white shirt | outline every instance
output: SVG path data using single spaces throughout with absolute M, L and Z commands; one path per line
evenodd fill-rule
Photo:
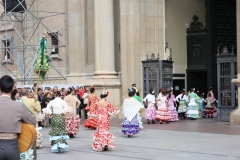
M 55 99 L 49 102 L 46 108 L 48 109 L 46 110 L 52 110 L 53 114 L 62 114 L 64 113 L 64 109 L 68 108 L 68 106 L 66 102 L 60 98 L 58 97 L 55 98 Z
M 82 97 L 84 100 L 84 104 L 88 104 L 88 96 L 89 94 L 85 92 Z
M 148 94 L 143 100 L 144 102 L 148 101 L 148 103 L 151 102 L 152 103 L 156 103 L 155 98 L 155 96 L 151 94 Z
M 185 95 L 182 97 L 183 94 L 179 94 L 176 98 L 176 101 L 179 102 L 180 100 L 184 100 L 187 101 L 188 99 L 189 98 Z
M 204 102 L 204 98 L 201 98 L 200 101 L 200 103 L 203 103 Z

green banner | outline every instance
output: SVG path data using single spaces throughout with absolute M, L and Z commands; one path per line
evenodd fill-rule
M 34 65 L 34 71 L 37 75 L 38 74 L 42 81 L 44 81 L 47 73 L 48 73 L 49 69 L 49 58 L 47 54 L 46 46 L 47 42 L 45 38 L 42 38 L 40 44 L 40 49 L 37 60 L 36 61 Z

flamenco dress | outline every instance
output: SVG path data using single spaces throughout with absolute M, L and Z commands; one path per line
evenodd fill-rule
M 107 146 L 108 150 L 110 150 L 114 149 L 114 140 L 115 136 L 109 132 L 110 126 L 110 116 L 114 114 L 118 114 L 120 110 L 116 108 L 113 107 L 111 103 L 108 102 L 105 107 L 98 107 L 97 103 L 95 103 L 88 113 L 90 116 L 97 117 L 98 119 L 98 124 L 97 131 L 93 133 L 93 142 L 92 146 L 93 150 L 98 151 L 104 151 L 104 150 Z
M 69 95 L 63 100 L 65 100 L 69 108 L 69 110 L 65 116 L 65 121 L 66 129 L 68 133 L 68 135 L 76 135 L 78 133 L 80 124 L 80 119 L 78 114 L 76 114 L 76 107 L 75 107 L 77 102 L 76 99 L 76 97 L 71 95 Z
M 202 112 L 200 104 L 200 100 L 201 100 L 199 96 L 195 99 L 195 101 L 198 107 L 199 116 L 198 117 L 200 120 L 202 117 Z
M 187 107 L 188 110 L 186 114 L 188 118 L 190 118 L 197 119 L 199 116 L 198 105 L 196 103 L 196 99 L 198 99 L 198 97 L 196 93 L 192 92 L 189 94 L 190 101 L 188 105 L 188 109 Z
M 139 101 L 134 98 L 126 98 L 123 103 L 123 111 L 124 119 L 122 123 L 122 133 L 125 135 L 130 135 L 138 134 L 139 132 L 139 123 L 137 118 L 137 114 L 142 106 L 142 105 Z
M 51 147 L 52 152 L 59 152 L 66 151 L 66 150 L 68 147 L 67 141 L 65 140 L 69 139 L 68 133 L 66 129 L 65 120 L 64 114 L 65 116 L 68 111 L 69 113 L 70 106 L 69 108 L 67 104 L 65 101 L 58 97 L 56 97 L 56 98 L 48 103 L 47 107 L 43 109 L 43 114 L 44 112 L 46 116 L 48 115 L 52 115 L 50 127 L 51 127 L 51 130 L 47 133 L 51 136 L 50 137 L 52 148 Z
M 214 96 L 214 93 L 211 91 L 210 90 L 212 100 L 213 100 L 212 106 L 215 108 L 216 112 L 214 114 L 213 112 L 213 117 L 216 118 L 217 118 L 217 109 L 215 104 L 216 100 Z
M 156 115 L 155 119 L 165 122 L 167 122 L 171 120 L 171 117 L 168 111 L 166 104 L 167 100 L 166 97 L 160 97 L 161 105 L 158 110 Z
M 174 103 L 176 100 L 174 95 L 171 95 L 171 96 L 168 101 L 168 111 L 171 117 L 171 120 L 169 121 L 178 121 L 179 119 L 178 118 L 178 114 L 176 110 L 176 106 L 175 108 Z
M 215 113 L 218 111 L 214 108 L 216 107 L 213 105 L 214 101 L 211 97 L 207 97 L 209 98 L 206 98 L 205 102 L 206 100 L 207 104 L 205 107 L 204 112 L 207 118 L 210 117 L 208 118 L 214 117 L 215 119 L 214 114 Z
M 93 117 L 90 117 L 85 121 L 84 126 L 85 128 L 94 129 L 96 129 L 98 125 L 98 123 L 97 119 Z M 95 95 L 91 98 L 89 96 L 88 101 L 90 105 L 89 105 L 84 109 L 87 110 L 89 111 L 98 100 L 99 102 L 99 98 Z
M 155 104 L 156 103 L 155 100 L 155 96 L 150 94 L 149 94 L 142 100 L 149 103 L 147 103 L 148 108 L 146 109 L 145 118 L 148 120 L 155 120 L 156 113 Z
M 143 129 L 143 125 L 142 118 L 139 112 L 137 114 L 137 118 L 139 125 L 139 129 Z M 143 106 L 139 109 L 144 108 L 144 106 L 142 100 L 139 96 L 136 95 L 132 97 L 139 101 L 142 105 Z

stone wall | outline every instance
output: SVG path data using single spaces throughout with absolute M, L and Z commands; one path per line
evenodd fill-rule
M 173 72 L 175 74 L 186 74 L 187 64 L 187 44 L 186 35 L 187 37 L 186 28 L 187 30 L 186 24 L 190 25 L 191 22 L 193 22 L 192 18 L 195 14 L 199 17 L 199 21 L 203 23 L 203 24 L 205 28 L 205 16 L 206 12 L 203 1 L 195 0 L 166 0 L 165 2 L 166 17 L 165 15 L 166 23 L 166 42 L 168 42 L 169 46 L 169 47 L 173 49 L 173 59 L 174 63 Z
M 120 34 L 121 52 L 120 50 L 121 58 L 121 67 L 122 97 L 122 101 L 127 95 L 127 88 L 131 86 L 131 84 L 136 83 L 139 89 L 142 97 L 142 88 L 143 84 L 142 71 L 142 65 L 141 61 L 146 59 L 147 52 L 150 56 L 150 54 L 155 53 L 156 56 L 159 52 L 160 59 L 165 59 L 164 54 L 164 35 L 165 31 L 164 24 L 164 0 L 120 0 Z

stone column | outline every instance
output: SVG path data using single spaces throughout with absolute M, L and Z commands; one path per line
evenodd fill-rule
M 101 78 L 103 77 L 112 79 L 113 78 L 117 78 L 117 74 L 115 70 L 114 49 L 114 20 L 113 5 L 113 1 L 115 0 L 95 0 L 94 3 L 95 14 L 94 12 L 95 19 L 95 70 L 93 78 Z
M 233 83 L 237 86 L 238 86 L 238 91 L 240 91 L 240 42 L 239 44 L 240 40 L 240 0 L 237 0 L 236 3 L 236 10 L 237 14 L 236 12 L 237 17 L 236 21 L 237 25 L 237 68 L 238 72 L 237 79 L 233 79 L 232 82 Z M 230 122 L 231 124 L 235 124 L 240 125 L 240 107 L 239 107 L 233 111 L 230 115 Z M 240 96 L 238 93 L 238 105 L 240 105 Z
M 85 14 L 86 10 L 85 5 L 86 1 L 84 0 L 67 0 L 66 3 L 67 22 L 66 26 L 67 30 L 67 36 L 66 34 L 67 40 L 67 46 L 68 60 L 67 58 L 68 72 L 67 79 L 68 83 L 82 83 L 83 79 L 85 78 L 84 75 L 86 71 L 85 66 L 86 65 L 85 60 L 86 52 L 86 48 L 85 35 L 86 37 L 85 30 Z

